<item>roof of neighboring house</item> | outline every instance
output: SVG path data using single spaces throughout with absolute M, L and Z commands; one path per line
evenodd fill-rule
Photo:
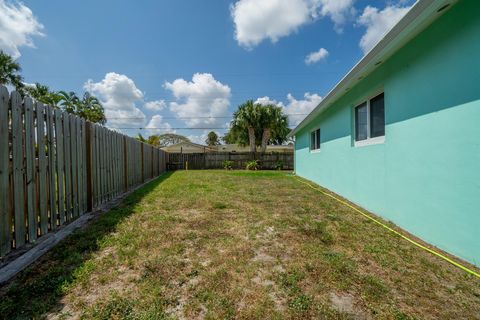
M 370 50 L 334 87 L 311 113 L 294 129 L 287 136 L 292 137 L 315 117 L 327 109 L 336 101 L 348 91 L 385 61 L 427 27 L 441 15 L 445 12 L 449 5 L 455 4 L 458 0 L 418 0 L 401 20 Z
M 208 152 L 212 152 L 216 151 L 216 149 L 212 147 L 195 143 L 186 141 L 179 143 L 161 148 L 161 149 L 166 151 L 174 149 L 178 149 L 186 147 L 196 148 L 201 149 Z
M 215 146 L 215 147 L 218 152 L 249 152 L 249 146 L 241 146 L 237 144 L 223 144 L 225 145 L 221 145 Z M 289 150 L 293 150 L 293 145 L 267 145 L 267 149 L 266 150 L 267 152 L 272 151 L 277 151 L 277 152 Z

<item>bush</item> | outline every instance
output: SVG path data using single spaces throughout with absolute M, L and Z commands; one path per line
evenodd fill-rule
M 275 164 L 275 169 L 278 170 L 282 170 L 283 168 L 283 162 L 281 161 L 277 161 Z
M 258 160 L 250 160 L 252 161 L 248 161 L 246 165 L 246 169 L 249 170 L 258 170 L 259 166 Z
M 224 159 L 223 164 L 224 169 L 228 170 L 232 170 L 233 163 L 234 162 L 229 160 L 225 160 Z

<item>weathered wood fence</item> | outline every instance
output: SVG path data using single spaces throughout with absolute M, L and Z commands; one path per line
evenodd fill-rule
M 166 153 L 161 150 L 101 126 L 90 123 L 81 118 L 44 105 L 29 98 L 22 99 L 19 93 L 13 91 L 10 95 L 5 87 L 0 86 L 0 257 L 4 256 L 13 249 L 19 248 L 28 243 L 33 243 L 40 237 L 50 232 L 107 202 L 119 195 L 164 172 L 166 168 Z
M 247 162 L 254 160 L 258 161 L 261 169 L 276 169 L 293 170 L 294 157 L 293 153 L 267 153 L 233 152 L 212 152 L 208 153 L 167 153 L 167 166 L 168 170 L 185 169 L 188 161 L 188 169 L 219 169 L 224 168 L 224 160 L 232 161 L 232 169 L 245 169 Z

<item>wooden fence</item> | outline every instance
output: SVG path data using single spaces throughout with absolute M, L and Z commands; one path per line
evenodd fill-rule
M 286 170 L 293 170 L 294 154 L 293 153 L 257 153 L 243 152 L 239 153 L 235 152 L 212 152 L 208 153 L 192 153 L 188 154 L 184 153 L 167 153 L 168 158 L 167 163 L 168 170 L 185 169 L 188 161 L 188 169 L 219 169 L 224 168 L 224 161 L 227 160 L 232 161 L 232 167 L 235 169 L 245 169 L 247 162 L 253 160 L 257 160 L 261 169 L 276 169 L 280 168 Z
M 164 172 L 166 168 L 166 155 L 164 151 L 98 125 L 88 122 L 81 118 L 44 105 L 29 98 L 22 99 L 19 93 L 13 91 L 10 95 L 5 87 L 0 86 L 0 257 L 3 257 L 13 249 L 21 247 L 27 243 L 34 243 L 40 237 L 50 232 L 107 202 L 119 195 Z

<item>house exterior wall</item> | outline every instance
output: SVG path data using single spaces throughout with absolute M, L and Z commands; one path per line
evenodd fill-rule
M 295 170 L 298 175 L 313 181 L 396 224 L 433 245 L 480 266 L 480 16 L 480 1 L 462 0 L 368 76 L 295 135 Z M 385 140 L 383 144 L 355 147 L 353 141 L 353 108 L 379 91 L 385 91 Z M 317 127 L 321 127 L 321 148 L 319 152 L 309 152 L 309 133 Z

